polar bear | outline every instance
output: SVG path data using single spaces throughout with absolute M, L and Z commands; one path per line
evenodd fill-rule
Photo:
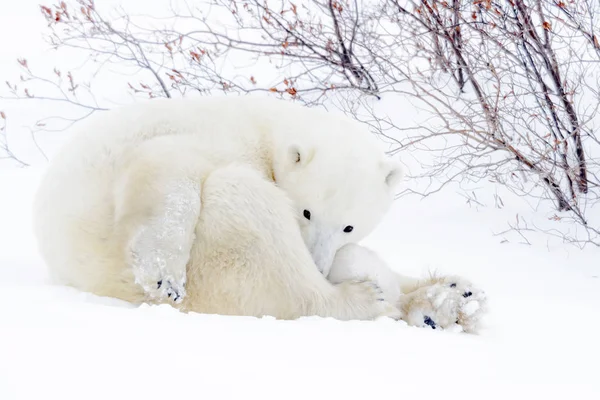
M 195 238 L 187 268 L 187 296 L 175 306 L 184 311 L 226 315 L 272 316 L 282 319 L 291 319 L 314 315 L 345 320 L 354 319 L 367 320 L 385 316 L 397 319 L 402 315 L 395 306 L 384 300 L 384 294 L 376 284 L 366 279 L 349 279 L 332 285 L 316 267 L 301 234 L 292 202 L 285 193 L 255 170 L 243 165 L 233 164 L 210 173 L 204 183 L 202 200 L 203 204 L 195 231 Z
M 299 229 L 289 229 L 297 223 L 290 200 L 285 193 L 252 169 L 239 165 L 229 165 L 210 174 L 204 184 L 203 206 L 195 232 L 195 240 L 188 266 L 187 297 L 178 305 L 181 310 L 226 315 L 272 316 L 292 319 L 309 315 L 331 316 L 340 319 L 373 319 L 384 316 L 400 319 L 413 326 L 476 333 L 486 308 L 486 295 L 464 278 L 456 276 L 433 276 L 423 280 L 396 273 L 373 251 L 357 244 L 348 243 L 337 251 L 326 281 L 316 267 L 303 241 Z
M 183 309 L 227 314 L 258 315 L 265 313 L 281 318 L 314 315 L 365 319 L 398 313 L 371 282 L 348 282 L 332 285 L 326 278 L 337 250 L 347 243 L 357 242 L 371 232 L 388 210 L 401 177 L 401 167 L 385 157 L 372 135 L 356 122 L 345 117 L 276 100 L 246 96 L 151 101 L 106 112 L 89 121 L 56 156 L 41 183 L 34 204 L 34 229 L 41 253 L 54 277 L 66 284 L 101 295 L 111 296 L 134 302 L 172 302 Z
M 334 284 L 350 281 L 362 280 L 371 281 L 379 286 L 384 300 L 397 307 L 400 313 L 399 318 L 405 321 L 408 325 L 461 332 L 476 333 L 481 326 L 481 321 L 487 310 L 487 298 L 486 293 L 464 278 L 457 276 L 437 276 L 433 274 L 425 279 L 421 279 L 400 274 L 391 269 L 375 252 L 363 246 L 353 243 L 349 243 L 340 248 L 337 252 L 327 279 Z

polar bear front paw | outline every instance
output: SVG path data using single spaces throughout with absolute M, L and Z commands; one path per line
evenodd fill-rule
M 401 318 L 401 314 L 397 307 L 386 301 L 382 289 L 374 282 L 370 280 L 353 280 L 340 283 L 337 286 L 344 291 L 345 297 L 344 304 L 351 304 L 354 312 L 353 318 L 364 319 L 375 319 L 381 317 L 389 317 L 397 320 Z
M 486 296 L 484 292 L 476 288 L 469 282 L 459 277 L 432 278 L 412 292 L 402 295 L 398 302 L 398 307 L 403 313 L 403 318 L 409 325 L 455 331 L 476 332 L 481 318 L 486 310 Z

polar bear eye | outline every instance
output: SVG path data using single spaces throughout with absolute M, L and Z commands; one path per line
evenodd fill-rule
M 352 232 L 354 228 L 352 227 L 354 226 L 349 226 L 351 225 L 347 226 L 344 228 L 344 232 L 348 233 Z
M 312 219 L 311 218 L 311 214 L 310 211 L 306 210 L 304 210 L 303 213 L 304 217 L 308 220 Z

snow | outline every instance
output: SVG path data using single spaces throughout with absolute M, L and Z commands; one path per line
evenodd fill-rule
M 484 329 L 477 335 L 418 328 L 390 320 L 345 322 L 314 317 L 293 321 L 180 313 L 169 306 L 132 306 L 113 299 L 106 299 L 51 284 L 36 249 L 30 227 L 30 205 L 42 169 L 16 169 L 0 173 L 0 187 L 4 188 L 0 201 L 0 316 L 0 399 L 211 398 L 353 398 L 461 398 L 479 396 L 486 399 L 515 398 L 591 398 L 600 393 L 598 374 L 600 313 L 600 283 L 596 252 L 565 247 L 559 252 L 548 252 L 547 248 L 498 243 L 481 225 L 482 214 L 463 207 L 436 211 L 462 215 L 441 224 L 438 215 L 430 212 L 428 202 L 398 203 L 386 221 L 368 240 L 370 246 L 384 256 L 395 268 L 421 275 L 430 267 L 468 277 L 485 290 L 491 306 Z
M 294 321 L 181 313 L 169 306 L 133 306 L 115 299 L 102 298 L 53 284 L 38 253 L 31 229 L 31 202 L 46 162 L 24 134 L 21 122 L 42 111 L 53 112 L 34 103 L 2 103 L 0 107 L 17 120 L 11 133 L 12 142 L 34 167 L 16 168 L 0 162 L 0 400 L 41 399 L 254 399 L 529 399 L 600 398 L 600 249 L 589 247 L 582 250 L 534 234 L 529 245 L 501 241 L 503 236 L 495 236 L 515 214 L 535 216 L 529 206 L 514 201 L 503 208 L 470 208 L 450 189 L 423 200 L 408 197 L 398 200 L 387 217 L 365 243 L 400 272 L 423 277 L 430 271 L 463 276 L 485 290 L 489 308 L 484 327 L 478 335 L 411 327 L 389 319 L 341 322 L 328 318 L 309 317 Z M 0 14 L 1 37 L 19 37 L 23 46 L 39 60 L 56 56 L 44 54 L 33 26 L 44 27 L 37 15 L 37 1 L 12 2 L 9 12 Z M 13 74 L 12 59 L 23 55 L 20 46 L 11 41 L 0 56 L 2 74 Z M 50 157 L 66 135 L 39 138 Z

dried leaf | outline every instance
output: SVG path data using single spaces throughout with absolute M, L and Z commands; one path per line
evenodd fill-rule
M 41 10 L 45 13 L 47 17 L 51 17 L 52 15 L 52 10 L 49 8 L 45 6 L 40 6 Z
M 190 54 L 192 57 L 196 62 L 200 62 L 200 54 L 193 51 L 190 51 Z

